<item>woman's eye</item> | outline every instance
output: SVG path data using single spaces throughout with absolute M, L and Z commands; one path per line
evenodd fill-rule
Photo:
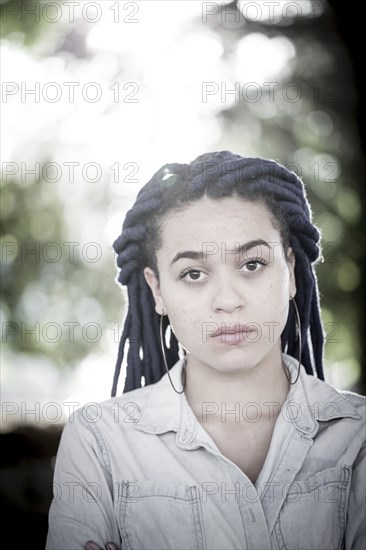
M 184 271 L 179 275 L 179 279 L 183 279 L 189 282 L 200 281 L 204 279 L 206 275 L 206 274 L 198 270 L 192 269 L 188 269 Z
M 267 262 L 261 259 L 254 259 L 245 263 L 242 269 L 245 271 L 253 272 L 260 271 L 263 266 L 267 265 Z

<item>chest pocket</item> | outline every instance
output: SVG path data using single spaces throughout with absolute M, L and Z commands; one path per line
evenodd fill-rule
M 294 550 L 337 550 L 343 548 L 343 543 L 346 520 L 347 505 L 351 476 L 351 466 L 338 466 L 319 472 L 306 480 L 292 482 L 274 528 L 278 545 L 281 549 Z
M 116 497 L 117 517 L 120 527 L 122 542 L 122 548 L 128 550 L 139 550 L 143 549 L 156 550 L 202 550 L 206 548 L 202 517 L 201 499 L 197 486 L 176 485 L 172 483 L 156 481 L 146 481 L 138 482 L 122 481 L 119 485 Z

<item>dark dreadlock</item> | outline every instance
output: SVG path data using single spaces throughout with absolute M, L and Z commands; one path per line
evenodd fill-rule
M 227 151 L 203 154 L 189 164 L 167 164 L 158 170 L 152 178 L 139 192 L 135 204 L 127 213 L 121 234 L 113 244 L 120 270 L 118 281 L 128 289 L 128 309 L 120 342 L 112 389 L 112 397 L 116 395 L 117 386 L 127 338 L 130 342 L 127 358 L 127 373 L 123 393 L 141 387 L 142 375 L 146 386 L 159 381 L 165 372 L 160 342 L 159 329 L 160 316 L 155 312 L 155 301 L 142 273 L 145 266 L 151 267 L 159 278 L 155 252 L 161 247 L 161 224 L 166 213 L 183 209 L 191 203 L 206 195 L 217 200 L 224 197 L 235 196 L 248 200 L 265 203 L 271 213 L 274 226 L 280 231 L 284 251 L 291 245 L 295 258 L 296 300 L 300 314 L 302 333 L 302 354 L 301 361 L 307 373 L 324 380 L 323 367 L 323 350 L 324 336 L 320 317 L 319 296 L 316 276 L 312 265 L 320 256 L 319 231 L 311 222 L 311 211 L 302 182 L 296 175 L 274 161 L 257 158 L 245 158 Z M 281 337 L 282 350 L 297 359 L 297 338 L 294 309 L 290 308 L 287 322 Z M 179 345 L 174 333 L 170 331 L 170 344 L 166 352 L 169 369 L 179 358 Z M 169 321 L 164 317 L 166 331 Z

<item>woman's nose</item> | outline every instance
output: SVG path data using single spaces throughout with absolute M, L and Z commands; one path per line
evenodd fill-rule
M 233 281 L 232 276 L 230 279 L 226 277 L 227 278 L 221 278 L 213 291 L 212 308 L 217 311 L 233 312 L 244 307 L 246 302 L 242 291 L 239 287 L 239 281 Z

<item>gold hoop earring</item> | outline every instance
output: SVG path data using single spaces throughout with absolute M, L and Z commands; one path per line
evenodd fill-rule
M 160 317 L 160 335 L 161 347 L 165 366 L 170 382 L 173 388 L 176 393 L 180 394 L 184 393 L 186 382 L 186 375 L 185 371 L 186 363 L 186 356 L 185 358 L 185 362 L 183 368 L 183 389 L 182 391 L 178 391 L 175 387 L 172 381 L 169 371 L 166 359 L 165 348 L 164 349 L 163 327 L 163 317 L 165 314 L 164 309 Z
M 286 377 L 288 381 L 291 385 L 294 385 L 297 381 L 299 377 L 300 373 L 301 362 L 302 350 L 301 324 L 299 312 L 295 299 L 292 296 L 291 300 L 294 306 L 296 315 L 296 321 L 298 334 L 299 348 L 298 365 L 297 374 L 296 378 L 294 382 L 292 382 L 288 375 L 287 370 L 283 364 L 283 366 Z

